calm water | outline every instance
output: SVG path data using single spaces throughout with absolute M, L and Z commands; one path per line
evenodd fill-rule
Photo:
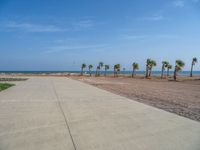
M 0 73 L 13 74 L 13 73 L 17 74 L 15 73 L 22 74 L 50 74 L 55 73 L 53 74 L 60 73 L 80 73 L 80 71 L 0 71 Z M 178 73 L 181 75 L 182 75 L 186 76 L 190 74 L 190 71 L 182 71 Z M 161 73 L 161 71 L 152 71 L 152 75 L 160 75 Z M 131 71 L 121 71 L 121 74 L 130 74 L 133 72 Z M 144 75 L 145 73 L 145 71 L 137 71 L 136 74 Z M 193 71 L 193 75 L 200 75 L 200 71 Z M 107 74 L 113 74 L 113 71 L 107 71 Z M 95 71 L 92 71 L 92 74 L 95 74 Z M 104 71 L 101 71 L 101 74 L 104 74 Z M 173 74 L 173 71 L 170 71 L 170 74 Z M 89 73 L 87 70 L 85 73 Z

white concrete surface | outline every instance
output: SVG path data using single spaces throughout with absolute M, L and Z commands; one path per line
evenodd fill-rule
M 58 78 L 42 77 L 40 78 L 30 78 L 29 80 L 21 82 L 16 86 L 2 92 L 0 92 L 0 150 L 200 150 L 200 123 L 145 105 L 111 93 L 91 86 L 68 78 Z

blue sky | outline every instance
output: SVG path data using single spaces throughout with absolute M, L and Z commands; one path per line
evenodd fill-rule
M 200 0 L 107 0 L 38 0 L 0 0 L 0 70 L 79 70 L 81 63 L 92 64 L 96 65 L 100 61 L 110 65 L 119 63 L 128 70 L 131 69 L 132 62 L 138 62 L 140 66 L 140 70 L 144 70 L 145 66 L 145 62 L 148 57 L 156 60 L 158 64 L 155 70 L 160 70 L 162 60 L 168 60 L 173 66 L 176 59 L 181 59 L 185 61 L 186 65 L 184 70 L 189 70 L 191 63 L 191 59 L 195 56 L 200 58 Z M 195 67 L 195 71 L 200 69 L 200 63 Z

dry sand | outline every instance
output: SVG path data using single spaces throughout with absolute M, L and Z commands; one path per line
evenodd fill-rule
M 127 97 L 152 106 L 180 115 L 194 120 L 200 121 L 200 77 L 195 77 L 191 79 L 184 77 L 179 78 L 179 82 L 170 81 L 158 79 L 154 78 L 155 79 L 141 79 L 122 77 L 117 78 L 105 77 L 71 77 L 73 78 L 89 84 L 109 91 L 119 95 Z

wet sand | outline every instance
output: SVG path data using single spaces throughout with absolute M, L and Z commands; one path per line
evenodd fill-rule
M 104 89 L 119 95 L 132 99 L 136 100 L 139 102 L 159 108 L 191 119 L 195 120 L 200 121 L 200 77 L 189 78 L 187 77 L 179 77 L 179 82 L 169 81 L 165 79 L 162 80 L 157 78 L 149 79 L 143 79 L 142 77 L 136 78 L 120 77 L 116 78 L 108 77 L 75 77 L 71 77 L 72 78 L 84 82 L 102 89 Z

